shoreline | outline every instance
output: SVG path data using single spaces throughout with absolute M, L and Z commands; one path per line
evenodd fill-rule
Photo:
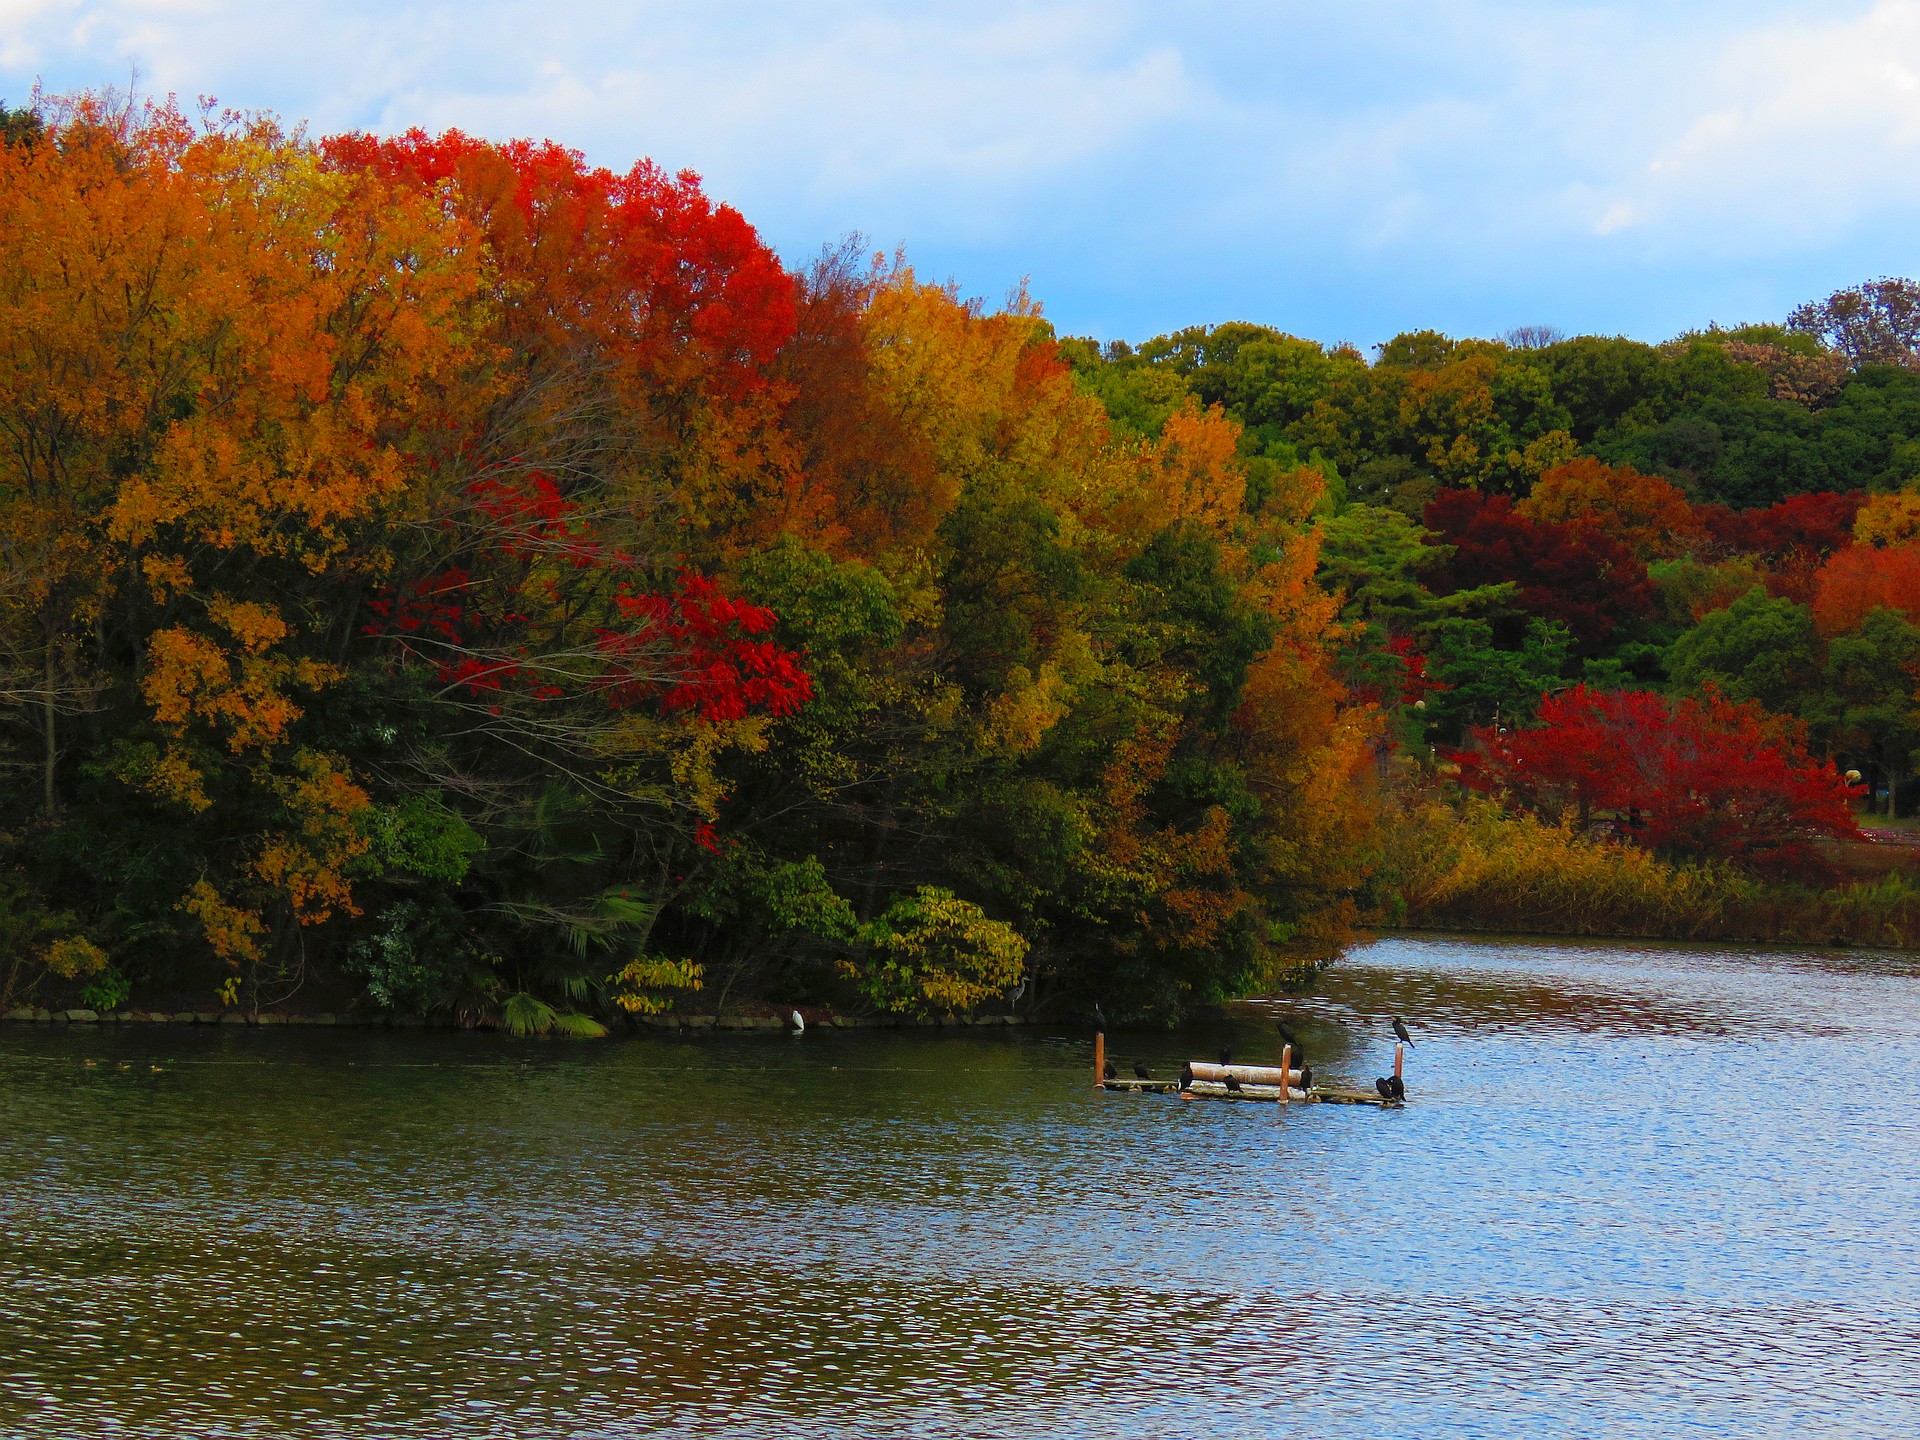
M 19 1024 L 81 1025 L 273 1026 L 458 1031 L 506 1034 L 497 1023 L 467 1025 L 446 1016 L 372 1015 L 332 1012 L 290 1013 L 233 1010 L 164 1012 L 124 1009 L 104 1013 L 82 1008 L 54 1010 L 36 1006 L 19 1006 L 0 1013 L 0 1022 Z M 930 1017 L 830 1015 L 808 1018 L 806 1030 L 983 1028 L 1020 1027 L 1049 1023 L 1032 1018 L 1008 1015 Z M 635 1031 L 790 1033 L 792 1028 L 784 1018 L 769 1016 L 690 1014 L 635 1016 L 626 1028 L 609 1026 L 608 1038 Z
M 1393 926 L 1378 925 L 1366 927 L 1361 945 L 1373 940 L 1397 938 L 1453 938 L 1476 941 L 1540 941 L 1549 943 L 1647 945 L 1681 948 L 1787 951 L 1872 951 L 1880 953 L 1920 953 L 1920 946 L 1841 938 L 1820 941 L 1724 935 L 1680 936 L 1627 930 L 1603 931 L 1500 929 L 1481 929 L 1456 922 L 1416 925 L 1403 922 Z

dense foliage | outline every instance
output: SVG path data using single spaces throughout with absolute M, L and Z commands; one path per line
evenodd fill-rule
M 245 1006 L 320 996 L 577 1032 L 705 990 L 702 1005 L 761 995 L 931 1013 L 1092 993 L 1125 1012 L 1171 1014 L 1325 953 L 1342 938 L 1363 873 L 1373 719 L 1332 674 L 1336 606 L 1313 581 L 1323 474 L 1297 465 L 1249 484 L 1236 421 L 1187 403 L 1145 437 L 1115 427 L 1025 301 L 992 315 L 888 260 L 837 252 L 796 276 L 689 174 L 602 171 L 560 147 L 419 134 L 306 141 L 265 119 L 106 108 L 86 98 L 15 113 L 0 155 L 0 688 L 0 749 L 9 777 L 0 852 L 1 989 L 119 1000 L 221 994 Z
M 1612 844 L 1789 869 L 1849 824 L 1836 762 L 1866 770 L 1891 807 L 1920 747 L 1920 382 L 1906 282 L 1877 282 L 1766 325 L 1647 345 L 1615 338 L 1397 336 L 1367 358 L 1248 324 L 1188 330 L 1135 347 L 1059 338 L 1024 295 L 995 313 L 852 246 L 793 273 L 691 174 L 597 169 L 558 145 L 418 134 L 307 139 L 259 116 L 185 117 L 78 97 L 0 118 L 0 1004 L 34 993 L 108 1005 L 219 993 L 228 1004 L 349 1003 L 588 1034 L 624 1015 L 761 998 L 941 1014 L 1006 1003 L 1169 1017 L 1326 956 L 1368 906 L 1391 911 L 1393 807 L 1445 807 L 1450 763 L 1550 826 L 1611 826 Z M 1649 777 L 1631 796 L 1535 763 L 1616 753 Z
M 1117 424 L 1147 430 L 1186 403 L 1215 403 L 1244 426 L 1241 447 L 1251 480 L 1305 463 L 1328 477 L 1320 582 L 1342 605 L 1341 673 L 1356 690 L 1381 702 L 1389 732 L 1410 755 L 1484 746 L 1500 727 L 1532 725 L 1544 697 L 1583 683 L 1598 690 L 1696 696 L 1713 686 L 1727 702 L 1752 701 L 1805 727 L 1807 766 L 1829 778 L 1840 768 L 1863 771 L 1880 810 L 1905 810 L 1920 730 L 1915 694 L 1920 632 L 1920 337 L 1912 282 L 1882 279 L 1797 309 L 1786 324 L 1707 330 L 1660 345 L 1531 330 L 1498 342 L 1409 333 L 1382 344 L 1373 360 L 1246 323 L 1188 330 L 1139 345 L 1066 343 L 1083 383 L 1106 400 Z
M 1685 857 L 1745 862 L 1755 868 L 1791 874 L 1809 865 L 1809 841 L 1819 836 L 1848 837 L 1856 830 L 1846 778 L 1815 763 L 1806 751 L 1802 726 L 1770 716 L 1755 702 L 1733 702 L 1713 691 L 1672 701 L 1645 691 L 1598 692 L 1581 686 L 1543 700 L 1534 726 L 1521 730 L 1477 729 L 1475 750 L 1465 757 L 1467 782 L 1475 788 L 1500 793 L 1547 820 L 1576 811 L 1584 829 L 1603 811 L 1615 830 L 1648 849 Z

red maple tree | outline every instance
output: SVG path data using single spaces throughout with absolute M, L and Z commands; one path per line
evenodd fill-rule
M 1437 573 L 1441 587 L 1460 590 L 1509 581 L 1518 582 L 1517 604 L 1529 613 L 1565 624 L 1579 654 L 1596 654 L 1622 625 L 1652 613 L 1657 598 L 1643 563 L 1620 542 L 1593 528 L 1531 519 L 1516 512 L 1510 497 L 1447 489 L 1425 507 L 1422 523 L 1455 551 Z
M 1771 506 L 1740 512 L 1718 504 L 1697 505 L 1694 512 L 1713 540 L 1728 551 L 1782 559 L 1801 552 L 1821 557 L 1851 544 L 1854 521 L 1867 497 L 1861 492 L 1793 495 Z
M 1831 636 L 1856 632 L 1875 609 L 1896 610 L 1911 619 L 1920 615 L 1920 541 L 1887 547 L 1853 546 L 1832 555 L 1813 576 L 1811 605 L 1815 622 L 1823 635 Z
M 1810 846 L 1815 837 L 1857 837 L 1852 801 L 1860 789 L 1807 751 L 1804 727 L 1749 702 L 1737 704 L 1714 691 L 1674 700 L 1646 691 L 1596 691 L 1583 686 L 1544 699 L 1535 726 L 1522 730 L 1475 729 L 1459 759 L 1464 784 L 1502 795 L 1532 813 L 1554 817 L 1575 810 L 1585 819 L 1609 817 L 1620 835 L 1647 849 L 1685 858 L 1718 858 L 1774 874 L 1819 868 Z
M 330 136 L 321 145 L 328 164 L 342 170 L 371 173 L 393 184 L 432 190 L 480 234 L 501 278 L 502 339 L 530 357 L 589 354 L 619 382 L 653 395 L 693 384 L 711 393 L 734 394 L 765 385 L 765 367 L 795 328 L 793 281 L 750 224 L 732 207 L 710 201 L 691 170 L 671 175 L 645 159 L 623 174 L 588 165 L 581 153 L 550 142 L 489 142 L 452 130 L 436 136 L 417 129 L 387 139 L 361 133 Z

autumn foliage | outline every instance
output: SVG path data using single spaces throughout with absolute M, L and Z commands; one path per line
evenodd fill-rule
M 1866 546 L 1850 547 L 1834 555 L 1823 564 L 1814 576 L 1813 616 L 1824 635 L 1842 634 L 1859 629 L 1869 614 L 1882 608 L 1920 617 L 1920 542 L 1910 542 L 1883 549 Z
M 1720 504 L 1696 507 L 1701 523 L 1715 541 L 1730 552 L 1754 554 L 1778 560 L 1798 553 L 1824 556 L 1850 544 L 1856 517 L 1867 498 L 1861 494 L 1818 493 L 1792 496 L 1766 507 L 1738 512 Z
M 1364 877 L 1374 716 L 1334 678 L 1335 609 L 1313 582 L 1323 474 L 1302 468 L 1250 482 L 1241 424 L 1218 405 L 1181 405 L 1147 441 L 1116 430 L 1028 298 L 990 312 L 889 258 L 846 247 L 795 274 L 691 173 L 596 167 L 558 144 L 421 133 L 308 139 L 262 118 L 107 105 L 85 96 L 10 115 L 0 163 L 0 757 L 22 781 L 7 800 L 0 912 L 35 916 L 43 981 L 205 994 L 259 1006 L 302 992 L 574 1034 L 675 1004 L 704 986 L 909 1010 L 969 1010 L 1013 990 L 1171 1016 L 1338 944 Z
M 1516 584 L 1518 604 L 1527 612 L 1565 625 L 1579 647 L 1592 653 L 1605 644 L 1618 628 L 1650 612 L 1655 600 L 1644 565 L 1623 543 L 1596 527 L 1533 518 L 1520 512 L 1507 497 L 1455 490 L 1443 493 L 1425 508 L 1422 520 L 1454 552 L 1440 571 L 1455 590 L 1506 582 Z
M 1813 839 L 1856 834 L 1851 802 L 1856 792 L 1832 765 L 1808 754 L 1803 727 L 1711 692 L 1673 700 L 1645 691 L 1601 692 L 1578 687 L 1543 701 L 1534 726 L 1512 731 L 1480 729 L 1472 737 L 1475 749 L 1460 756 L 1465 782 L 1549 819 L 1572 813 L 1587 821 L 1605 816 L 1616 834 L 1644 848 L 1672 856 L 1726 860 L 1768 872 L 1806 870 Z
M 1640 561 L 1686 553 L 1694 547 L 1702 526 L 1683 493 L 1664 478 L 1641 474 L 1630 467 L 1606 465 L 1585 456 L 1544 471 L 1526 498 L 1515 506 L 1515 513 L 1527 519 L 1589 529 L 1625 547 Z
M 1198 327 L 1134 346 L 1061 337 L 1024 291 L 991 308 L 851 241 L 794 270 L 690 172 L 596 166 L 558 143 L 421 132 L 309 138 L 270 119 L 79 96 L 0 114 L 0 810 L 0 1001 L 24 986 L 107 1005 L 158 994 L 263 1006 L 303 996 L 577 1035 L 717 995 L 939 1014 L 1007 1004 L 1171 1019 L 1327 957 L 1396 881 L 1381 816 L 1446 809 L 1439 756 L 1464 743 L 1468 778 L 1515 808 L 1474 800 L 1475 864 L 1424 867 L 1496 888 L 1519 814 L 1544 818 L 1526 874 L 1573 847 L 1595 876 L 1671 878 L 1635 846 L 1787 870 L 1851 824 L 1830 756 L 1872 769 L 1890 806 L 1920 745 L 1920 518 L 1907 439 L 1920 431 L 1920 371 L 1848 363 L 1805 334 L 1716 332 L 1671 343 L 1396 336 L 1366 357 L 1251 324 Z M 1776 717 L 1723 696 L 1764 694 Z

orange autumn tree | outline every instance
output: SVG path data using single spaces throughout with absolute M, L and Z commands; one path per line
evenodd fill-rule
M 47 598 L 88 596 L 65 614 L 69 642 L 109 622 L 137 643 L 137 682 L 155 737 L 122 747 L 112 767 L 121 780 L 187 817 L 218 809 L 225 833 L 179 901 L 236 977 L 271 956 L 297 951 L 296 931 L 354 908 L 346 872 L 364 847 L 351 819 L 368 801 L 348 762 L 296 733 L 308 696 L 343 677 L 324 637 L 326 608 L 338 582 L 366 570 L 368 529 L 406 486 L 407 447 L 419 416 L 465 360 L 462 314 L 482 283 L 462 254 L 470 239 L 427 201 L 327 174 L 311 147 L 263 119 L 229 116 L 199 128 L 166 106 L 111 110 L 84 97 L 52 112 L 46 140 L 0 156 L 6 204 L 12 303 L 38 309 L 37 341 L 15 328 L 5 412 L 22 428 L 21 465 L 7 488 L 7 532 L 65 530 L 48 558 L 89 546 L 87 585 L 40 583 Z M 59 626 L 42 600 L 42 632 L 57 650 Z M 125 703 L 103 678 L 93 703 Z M 62 234 L 53 263 L 42 262 L 48 234 Z M 50 770 L 60 748 L 48 721 Z
M 1856 632 L 1874 610 L 1884 608 L 1911 616 L 1920 615 L 1920 542 L 1910 541 L 1882 548 L 1859 544 L 1839 551 L 1827 559 L 1816 573 L 1812 612 L 1821 634 L 1831 636 Z
M 1643 561 L 1688 553 L 1705 535 L 1686 497 L 1666 479 L 1637 472 L 1630 467 L 1608 465 L 1584 456 L 1544 471 L 1528 496 L 1515 505 L 1516 512 L 1533 520 L 1590 527 L 1625 546 Z

